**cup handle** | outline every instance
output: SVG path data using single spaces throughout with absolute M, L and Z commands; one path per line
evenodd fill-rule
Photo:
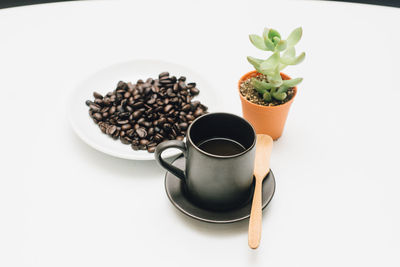
M 169 148 L 176 148 L 182 151 L 185 157 L 186 157 L 186 146 L 184 142 L 176 140 L 168 140 L 170 141 L 165 141 L 161 143 L 156 147 L 155 154 L 155 158 L 158 163 L 164 168 L 173 174 L 180 179 L 184 181 L 185 181 L 186 176 L 184 171 L 180 169 L 165 161 L 161 156 L 163 151 Z

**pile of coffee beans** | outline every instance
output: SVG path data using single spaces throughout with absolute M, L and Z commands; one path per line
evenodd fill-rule
M 99 127 L 101 131 L 115 139 L 119 139 L 124 144 L 130 144 L 133 150 L 146 150 L 152 154 L 155 150 L 157 144 L 167 140 L 183 140 L 189 125 L 192 123 L 195 118 L 207 113 L 207 107 L 198 101 L 192 101 L 193 97 L 199 94 L 199 90 L 194 82 L 186 83 L 186 77 L 182 76 L 177 79 L 175 76 L 170 76 L 169 72 L 162 72 L 157 79 L 148 78 L 145 82 L 139 79 L 135 84 L 120 81 L 114 91 L 108 93 L 104 96 L 96 92 L 93 93 L 94 101 L 87 100 L 85 105 L 89 106 L 89 115 Z

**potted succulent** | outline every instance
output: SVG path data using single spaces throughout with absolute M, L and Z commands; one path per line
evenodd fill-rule
M 270 51 L 273 53 L 268 58 L 264 60 L 251 57 L 247 57 L 247 61 L 254 66 L 255 70 L 243 75 L 239 81 L 239 93 L 242 104 L 243 115 L 254 127 L 257 133 L 270 135 L 274 140 L 278 139 L 282 134 L 289 109 L 296 95 L 297 91 L 296 85 L 302 81 L 302 77 L 293 79 L 281 72 L 286 66 L 299 64 L 304 60 L 305 56 L 304 52 L 296 56 L 296 51 L 294 46 L 298 43 L 302 35 L 302 28 L 300 27 L 292 31 L 286 40 L 283 39 L 277 30 L 265 28 L 262 37 L 254 34 L 249 35 L 251 43 L 257 48 L 264 51 Z

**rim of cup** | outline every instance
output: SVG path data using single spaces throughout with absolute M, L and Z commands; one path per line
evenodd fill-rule
M 234 114 L 223 112 L 217 112 L 213 113 L 209 113 L 201 116 L 195 119 L 190 125 L 187 131 L 187 135 L 186 137 L 193 147 L 201 153 L 211 157 L 220 158 L 222 159 L 227 158 L 233 158 L 238 157 L 246 153 L 252 149 L 255 146 L 256 142 L 256 133 L 253 126 L 245 119 L 244 118 Z M 191 129 L 193 125 L 194 125 L 200 120 L 210 116 L 214 116 L 216 115 L 226 115 L 234 117 L 237 119 L 241 120 L 250 126 L 250 128 L 252 131 L 253 137 L 253 141 L 251 145 L 243 151 L 237 154 L 225 156 L 218 155 L 210 153 L 207 152 L 201 149 L 192 141 L 191 136 Z

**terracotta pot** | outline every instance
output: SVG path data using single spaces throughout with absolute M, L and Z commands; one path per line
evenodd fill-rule
M 251 71 L 241 77 L 238 84 L 240 99 L 241 99 L 243 116 L 246 119 L 252 124 L 255 129 L 257 134 L 267 134 L 271 136 L 274 140 L 278 139 L 282 134 L 288 113 L 291 105 L 296 95 L 297 91 L 297 87 L 294 87 L 294 94 L 291 100 L 281 105 L 275 106 L 264 106 L 255 104 L 249 101 L 241 94 L 240 90 L 240 86 L 243 82 L 249 78 L 255 77 L 261 75 L 261 74 L 256 71 Z M 281 76 L 283 80 L 287 80 L 291 78 L 290 77 L 281 72 Z

